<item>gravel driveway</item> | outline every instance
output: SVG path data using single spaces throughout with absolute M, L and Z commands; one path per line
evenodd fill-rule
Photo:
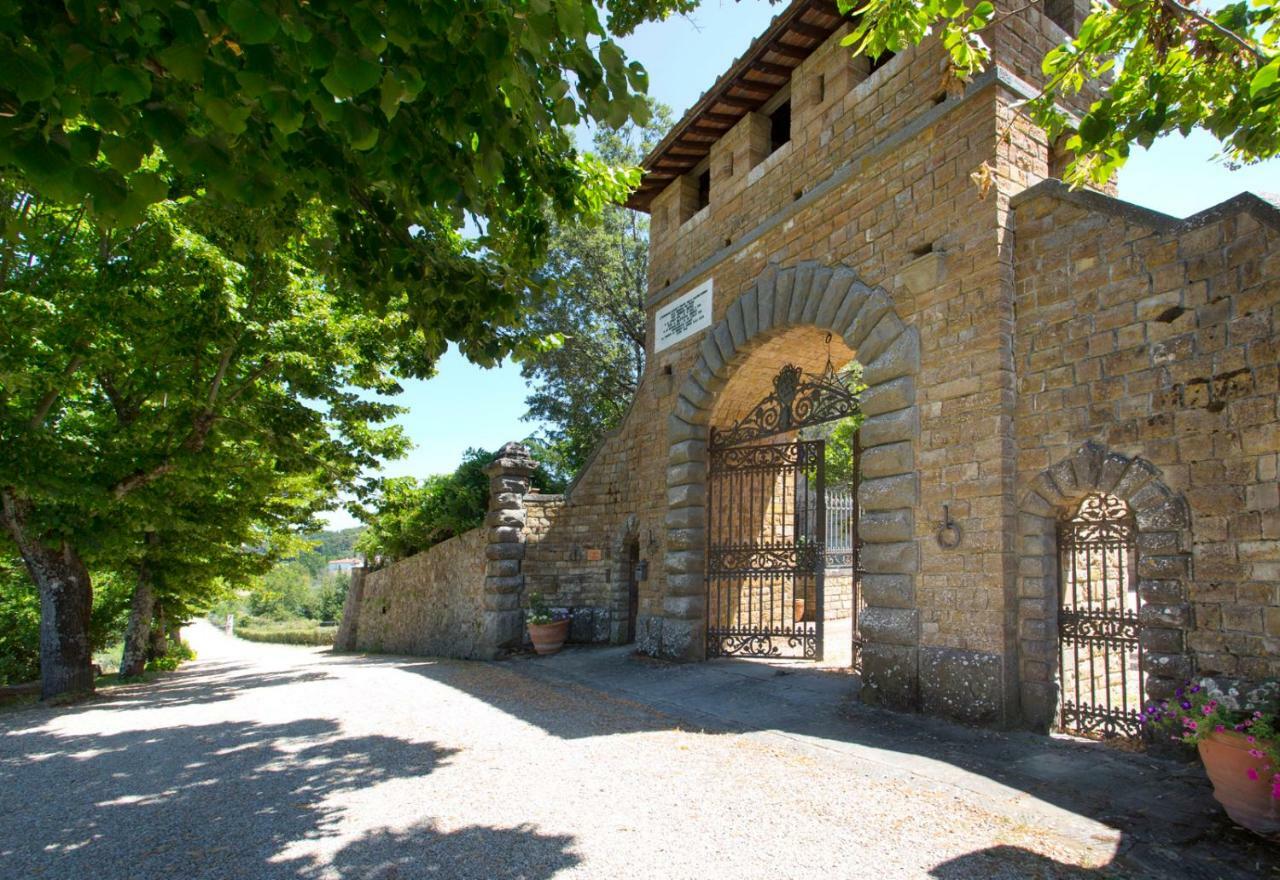
M 200 624 L 187 633 L 200 658 L 176 674 L 68 709 L 31 708 L 0 713 L 0 877 L 116 880 L 150 878 L 631 878 L 1140 877 L 1115 861 L 1125 836 L 1109 823 L 997 783 L 973 784 L 952 763 L 916 756 L 898 763 L 891 750 L 829 748 L 821 739 L 708 724 L 704 718 L 548 675 L 556 667 L 529 660 L 495 664 L 333 655 L 324 650 L 241 643 Z M 1262 877 L 1275 869 L 1250 850 Z M 1240 876 L 1223 871 L 1185 876 Z

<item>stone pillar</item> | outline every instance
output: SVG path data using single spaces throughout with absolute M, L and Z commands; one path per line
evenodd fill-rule
M 345 598 L 342 618 L 334 644 L 334 651 L 356 651 L 357 645 L 359 617 L 362 607 L 363 590 L 366 570 L 363 566 L 351 570 L 349 589 Z
M 523 640 L 523 615 L 519 604 L 524 584 L 522 565 L 525 552 L 525 531 L 526 515 L 524 500 L 529 491 L 531 475 L 537 466 L 526 447 L 514 442 L 505 444 L 485 470 L 490 479 L 490 502 L 485 524 L 488 531 L 488 544 L 486 548 L 486 571 L 481 638 L 479 642 L 483 656 L 495 657 L 520 647 Z

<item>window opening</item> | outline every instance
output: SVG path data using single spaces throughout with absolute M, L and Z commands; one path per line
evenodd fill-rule
M 778 106 L 770 116 L 770 153 L 774 152 L 789 141 L 791 137 L 791 103 L 788 99 Z

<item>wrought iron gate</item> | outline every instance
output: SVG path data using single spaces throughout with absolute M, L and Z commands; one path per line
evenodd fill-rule
M 810 374 L 789 363 L 773 378 L 773 390 L 731 428 L 711 430 L 707 536 L 707 656 L 734 654 L 822 659 L 826 612 L 825 575 L 828 562 L 824 443 L 821 439 L 771 443 L 761 441 L 859 413 L 858 399 L 847 376 L 836 372 L 829 357 L 821 374 Z M 856 531 L 845 549 L 850 570 L 854 639 L 857 631 Z
M 1136 528 L 1132 513 L 1123 500 L 1110 495 L 1092 494 L 1085 498 L 1071 517 L 1060 522 L 1058 535 L 1060 584 L 1059 644 L 1060 727 L 1066 731 L 1088 735 L 1136 737 L 1140 734 L 1144 693 L 1141 645 L 1139 641 L 1140 598 L 1136 581 Z
M 710 454 L 707 583 L 708 624 L 707 655 L 794 656 L 809 659 L 822 659 L 826 517 L 825 508 L 824 441 L 814 440 L 772 444 L 713 448 Z

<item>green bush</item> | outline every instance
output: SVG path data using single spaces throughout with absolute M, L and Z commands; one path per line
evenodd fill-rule
M 251 641 L 268 643 L 317 646 L 331 646 L 334 642 L 337 630 L 337 626 L 321 626 L 307 622 L 258 626 L 236 626 L 234 631 L 237 637 Z
M 195 659 L 195 652 L 186 640 L 168 641 L 165 653 L 148 661 L 147 666 L 147 671 L 172 671 L 178 668 L 183 662 Z

